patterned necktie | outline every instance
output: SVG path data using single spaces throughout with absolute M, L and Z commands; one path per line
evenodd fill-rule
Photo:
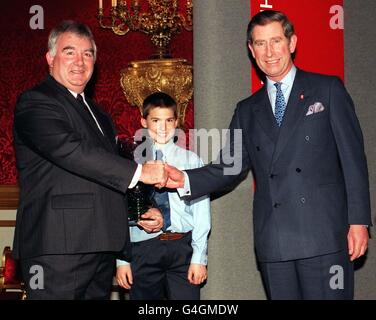
M 153 197 L 158 207 L 162 213 L 164 218 L 164 224 L 162 230 L 166 231 L 169 226 L 171 225 L 170 212 L 170 207 L 168 195 L 168 192 L 163 189 L 160 190 L 156 189 L 155 190 Z M 156 160 L 162 160 L 163 162 L 163 152 L 160 150 L 156 150 Z
M 276 88 L 277 89 L 275 106 L 275 116 L 277 124 L 280 128 L 283 118 L 286 107 L 286 105 L 283 93 L 281 89 L 281 87 L 282 83 L 278 82 L 277 81 L 274 85 Z

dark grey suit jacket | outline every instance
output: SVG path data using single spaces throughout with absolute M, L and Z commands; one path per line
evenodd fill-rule
M 45 81 L 20 96 L 15 109 L 14 128 L 14 138 L 20 189 L 20 204 L 18 209 L 14 242 L 14 255 L 18 258 L 24 258 L 46 254 L 66 254 L 121 250 L 129 241 L 125 194 L 136 169 L 136 164 L 119 156 L 115 140 L 115 133 L 111 119 L 90 100 L 88 102 L 104 132 L 105 136 L 101 133 L 92 118 L 76 100 L 68 90 L 49 76 Z
M 242 144 L 237 144 L 231 139 L 231 148 L 242 160 L 242 172 L 252 170 L 256 183 L 253 207 L 255 247 L 259 260 L 267 262 L 306 258 L 330 253 L 346 248 L 348 224 L 371 224 L 368 174 L 362 134 L 352 101 L 339 78 L 304 72 L 298 69 L 281 128 L 276 123 L 265 86 L 250 97 L 238 103 L 229 129 L 242 129 Z M 222 174 L 226 165 L 222 162 L 188 172 L 193 198 L 222 189 L 236 180 L 240 175 L 231 176 Z M 322 112 L 306 115 L 310 106 L 319 101 L 325 108 Z

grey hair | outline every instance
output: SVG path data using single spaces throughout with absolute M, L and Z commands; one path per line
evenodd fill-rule
M 48 50 L 52 57 L 56 55 L 56 47 L 57 41 L 60 35 L 66 32 L 70 32 L 78 36 L 88 38 L 91 42 L 93 49 L 94 60 L 96 60 L 97 52 L 97 48 L 94 39 L 93 35 L 89 27 L 85 24 L 69 20 L 66 20 L 51 30 L 48 40 Z

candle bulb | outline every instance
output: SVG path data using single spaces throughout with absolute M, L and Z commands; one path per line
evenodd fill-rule
M 99 9 L 103 9 L 103 0 L 99 0 Z

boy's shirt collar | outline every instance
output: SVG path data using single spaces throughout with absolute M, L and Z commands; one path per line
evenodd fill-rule
M 153 146 L 154 150 L 160 150 L 165 153 L 169 151 L 174 144 L 173 138 L 172 138 L 165 144 L 160 144 L 156 142 L 155 142 Z

